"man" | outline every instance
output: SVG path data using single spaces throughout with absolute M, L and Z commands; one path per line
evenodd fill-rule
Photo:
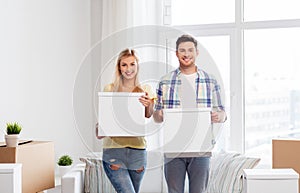
M 220 91 L 220 87 L 217 83 L 217 81 L 200 68 L 196 66 L 195 61 L 199 53 L 197 46 L 197 40 L 189 35 L 183 35 L 176 40 L 176 53 L 179 63 L 179 68 L 167 74 L 161 78 L 157 90 L 157 100 L 155 106 L 155 111 L 153 115 L 155 122 L 163 122 L 163 109 L 168 108 L 198 108 L 202 107 L 207 108 L 212 108 L 211 117 L 211 121 L 214 123 L 220 123 L 226 121 L 226 114 L 223 106 L 221 102 Z M 206 190 L 209 174 L 210 154 L 205 154 L 185 155 L 185 153 L 181 153 L 179 157 L 171 158 L 165 155 L 165 164 L 164 171 L 169 193 L 183 193 L 184 189 L 185 175 L 188 174 L 189 182 L 189 193 L 202 193 Z

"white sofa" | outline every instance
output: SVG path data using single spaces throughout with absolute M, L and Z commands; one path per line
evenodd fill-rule
M 212 155 L 211 164 L 210 178 L 208 184 L 208 189 L 207 193 L 241 193 L 243 189 L 242 177 L 243 169 L 250 169 L 256 166 L 260 160 L 259 158 L 251 158 L 241 155 L 237 153 L 229 153 L 221 152 Z M 85 164 L 80 164 L 76 165 L 73 169 L 63 176 L 61 181 L 62 185 L 62 193 L 108 193 L 115 193 L 113 188 L 106 176 L 103 170 L 101 161 L 94 159 L 81 158 L 81 161 L 86 162 Z M 151 193 L 160 192 L 167 192 L 165 187 L 159 187 L 159 191 L 155 190 Z M 143 183 L 148 184 L 144 181 L 149 181 L 149 178 L 144 178 Z M 163 177 L 154 180 L 162 181 Z M 143 189 L 141 193 L 145 193 Z

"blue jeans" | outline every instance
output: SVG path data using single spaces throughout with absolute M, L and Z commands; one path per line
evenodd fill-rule
M 189 182 L 189 193 L 203 193 L 206 191 L 209 175 L 210 157 L 194 157 L 190 158 L 165 158 L 164 172 L 168 188 L 168 193 L 184 193 L 185 177 L 187 171 Z
M 138 193 L 141 183 L 143 177 L 146 169 L 147 154 L 146 150 L 135 149 L 129 148 L 111 148 L 103 150 L 103 165 L 105 172 L 112 184 L 115 189 L 118 193 Z

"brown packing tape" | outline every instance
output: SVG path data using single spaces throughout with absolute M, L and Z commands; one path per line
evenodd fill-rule
M 20 140 L 18 143 L 18 145 L 21 145 L 32 142 L 34 140 Z M 6 146 L 5 142 L 1 142 L 0 145 L 0 147 L 6 147 Z

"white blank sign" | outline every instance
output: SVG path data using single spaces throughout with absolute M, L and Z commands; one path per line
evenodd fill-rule
M 137 100 L 145 93 L 136 93 L 114 92 L 98 92 L 99 102 L 99 111 L 98 116 L 99 124 L 98 135 L 101 136 L 144 136 L 146 132 L 145 129 L 145 109 L 143 105 Z
M 196 108 L 194 109 L 164 109 L 164 121 L 162 126 L 163 132 L 163 151 L 166 153 L 200 152 L 207 152 L 211 151 L 212 145 L 213 136 L 211 130 L 211 108 Z

